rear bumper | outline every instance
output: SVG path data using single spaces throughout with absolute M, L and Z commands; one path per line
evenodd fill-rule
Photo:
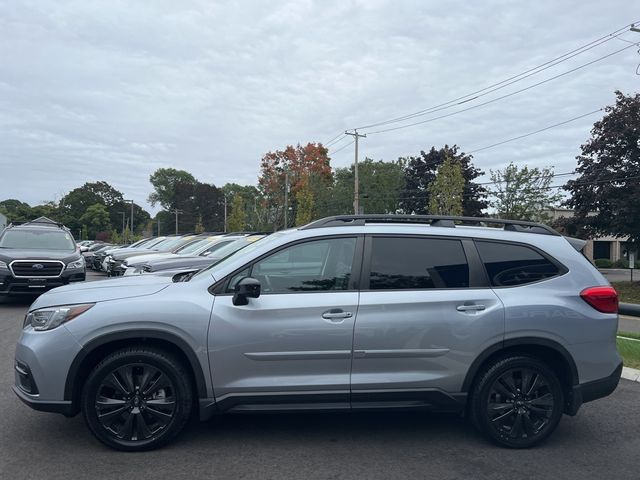
M 589 382 L 573 386 L 571 398 L 567 407 L 566 413 L 570 415 L 575 415 L 582 404 L 605 397 L 614 392 L 619 382 L 622 371 L 623 365 L 621 362 L 609 376 Z

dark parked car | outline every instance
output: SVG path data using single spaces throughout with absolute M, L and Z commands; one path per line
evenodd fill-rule
M 27 294 L 37 293 L 73 282 L 84 281 L 86 276 L 85 261 L 69 230 L 62 225 L 44 217 L 19 225 L 11 224 L 0 233 L 0 295 Z

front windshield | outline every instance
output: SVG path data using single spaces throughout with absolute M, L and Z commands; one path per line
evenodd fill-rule
M 162 243 L 156 246 L 155 249 L 165 252 L 172 250 L 177 247 L 182 245 L 182 244 L 190 241 L 194 237 L 173 237 Z
M 37 229 L 31 230 L 7 230 L 0 238 L 0 248 L 13 249 L 43 250 L 74 251 L 76 247 L 74 242 L 69 233 L 59 230 Z
M 237 241 L 237 237 L 236 239 L 228 239 L 216 241 L 205 247 L 200 249 L 200 251 L 196 252 L 197 255 L 206 256 L 210 255 L 211 253 L 219 250 L 219 249 Z
M 154 247 L 163 243 L 167 240 L 167 237 L 163 237 L 155 239 L 155 241 L 152 241 L 147 244 L 146 244 L 139 248 L 146 249 L 153 249 Z M 135 248 L 130 246 L 129 248 Z
M 136 247 L 140 247 L 149 242 L 153 241 L 153 238 L 145 238 L 147 239 L 143 239 L 136 242 L 129 246 L 134 248 Z
M 175 253 L 182 255 L 187 255 L 195 252 L 206 245 L 208 245 L 217 238 L 214 237 L 207 237 L 202 239 L 194 241 L 183 246 L 176 250 Z
M 284 235 L 289 234 L 291 230 L 284 230 L 267 236 L 263 239 L 259 241 L 256 241 L 241 249 L 242 255 L 249 254 L 256 249 L 266 244 L 277 240 Z M 224 267 L 228 264 L 236 260 L 236 251 L 219 262 L 216 263 L 197 272 L 193 277 L 194 278 L 204 275 L 211 274 L 215 276 L 215 271 Z

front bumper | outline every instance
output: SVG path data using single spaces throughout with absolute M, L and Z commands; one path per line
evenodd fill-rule
M 71 401 L 42 401 L 35 395 L 30 395 L 22 391 L 19 387 L 14 385 L 12 388 L 14 392 L 23 403 L 35 410 L 44 412 L 59 413 L 68 416 L 74 416 L 76 413 L 76 409 L 74 409 Z
M 619 382 L 624 364 L 620 363 L 615 369 L 612 374 L 606 377 L 589 382 L 573 386 L 571 393 L 571 397 L 567 406 L 566 414 L 575 415 L 582 404 L 605 397 L 614 392 Z
M 79 271 L 66 271 L 59 277 L 33 279 L 27 278 L 16 278 L 8 272 L 5 274 L 0 273 L 0 294 L 7 295 L 21 294 L 32 295 L 36 295 L 45 291 L 74 282 L 84 281 L 86 278 L 86 271 L 81 270 Z
M 72 361 L 81 350 L 80 346 L 64 325 L 51 330 L 40 332 L 34 330 L 30 327 L 24 328 L 16 345 L 14 369 L 15 379 L 13 390 L 20 400 L 35 410 L 60 413 L 67 415 L 75 414 L 71 399 L 65 396 L 65 389 L 67 377 Z

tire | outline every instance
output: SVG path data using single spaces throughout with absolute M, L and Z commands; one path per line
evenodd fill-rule
M 528 448 L 543 442 L 558 426 L 564 410 L 564 391 L 558 376 L 543 362 L 535 358 L 523 355 L 515 355 L 499 359 L 489 365 L 480 373 L 473 389 L 470 405 L 471 422 L 486 436 L 499 445 L 511 448 Z
M 81 401 L 83 416 L 87 425 L 96 438 L 109 447 L 125 451 L 143 451 L 161 447 L 178 435 L 190 418 L 193 400 L 193 392 L 189 373 L 177 358 L 162 350 L 149 347 L 138 346 L 119 350 L 107 356 L 93 369 L 83 387 Z

